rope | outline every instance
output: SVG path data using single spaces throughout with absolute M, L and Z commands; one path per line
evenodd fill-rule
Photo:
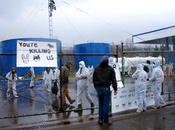
M 63 0 L 61 2 L 76 10 L 84 14 L 90 16 L 88 17 L 92 17 L 99 21 L 100 23 L 103 22 L 106 24 L 112 26 L 110 27 L 114 27 L 113 24 L 110 23 L 110 22 L 100 18 L 92 16 L 91 14 L 86 11 L 83 10 L 75 6 L 74 6 L 71 4 Z M 131 32 L 125 31 L 125 30 L 120 28 L 120 30 L 124 32 L 129 35 L 133 36 L 135 34 L 129 33 Z M 136 36 L 136 38 L 141 39 L 139 40 L 146 41 L 144 39 L 139 37 L 140 36 Z
M 31 18 L 38 13 L 38 9 L 39 11 L 41 4 L 42 6 L 43 1 L 41 0 L 40 1 L 38 6 L 33 8 L 27 15 L 25 13 L 21 19 L 18 20 L 20 21 L 18 21 L 11 27 L 9 31 L 2 36 L 1 35 L 1 40 L 7 39 L 9 37 L 18 30 L 19 30 L 20 27 L 27 23 L 28 20 L 29 22 Z
M 73 28 L 76 32 L 81 38 L 81 39 L 85 39 L 83 35 L 82 34 L 84 33 L 80 33 L 80 32 L 77 28 L 71 21 L 67 15 L 65 13 L 61 7 L 59 7 L 60 11 L 62 12 L 63 16 L 67 21 Z

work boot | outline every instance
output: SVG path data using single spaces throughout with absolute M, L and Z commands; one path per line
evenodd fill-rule
M 139 113 L 143 112 L 142 111 L 142 110 L 138 108 L 136 112 Z
M 107 126 L 112 125 L 112 122 L 110 121 L 105 121 L 104 120 L 103 125 Z
M 99 125 L 102 125 L 103 123 L 103 121 L 99 119 L 98 122 Z
M 11 97 L 10 96 L 10 93 L 9 92 L 6 94 L 7 98 Z
M 145 108 L 143 108 L 144 113 L 147 109 L 146 106 Z
M 112 113 L 110 111 L 108 114 L 109 117 L 112 117 Z
M 34 88 L 34 86 L 30 86 L 30 89 Z
M 82 111 L 82 104 L 78 104 L 78 107 L 73 111 L 75 112 Z
M 71 106 L 68 104 L 64 104 L 63 107 L 64 111 L 65 110 Z
M 20 96 L 16 95 L 13 97 L 17 98 Z
M 74 100 L 72 100 L 71 99 L 70 104 L 72 104 L 76 101 Z
M 92 109 L 95 105 L 93 104 L 95 103 L 92 103 L 90 105 Z

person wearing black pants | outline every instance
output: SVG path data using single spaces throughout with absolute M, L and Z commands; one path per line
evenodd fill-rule
M 99 65 L 99 66 L 96 67 L 93 74 L 93 80 L 94 86 L 97 92 L 99 104 L 99 118 L 98 122 L 100 125 L 105 124 L 109 125 L 113 124 L 109 121 L 109 117 L 108 115 L 110 108 L 110 102 L 111 98 L 110 85 L 112 84 L 114 91 L 115 96 L 117 93 L 117 84 L 116 80 L 115 73 L 114 69 L 108 65 L 108 58 L 104 57 Z

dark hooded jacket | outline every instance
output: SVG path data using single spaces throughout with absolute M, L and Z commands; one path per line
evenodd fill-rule
M 114 90 L 117 90 L 117 86 L 115 72 L 113 68 L 108 65 L 108 59 L 106 58 L 107 59 L 103 59 L 98 67 L 95 68 L 93 75 L 93 82 L 95 87 L 110 87 L 111 83 L 112 84 L 112 88 L 113 86 Z

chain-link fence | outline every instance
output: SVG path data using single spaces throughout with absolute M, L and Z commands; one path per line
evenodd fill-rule
M 93 70 L 98 64 L 103 56 L 109 56 L 116 57 L 119 65 L 123 83 L 125 87 L 129 87 L 135 84 L 131 76 L 135 70 L 138 63 L 142 63 L 147 65 L 146 61 L 149 60 L 153 63 L 155 59 L 159 59 L 165 74 L 165 80 L 162 86 L 162 93 L 167 101 L 171 101 L 175 99 L 174 76 L 173 66 L 173 62 L 175 55 L 174 51 L 168 51 L 162 48 L 155 50 L 145 50 L 143 49 L 138 51 L 128 50 L 122 45 L 121 48 L 120 58 L 118 55 L 118 46 L 114 49 L 113 53 L 82 53 L 64 52 L 58 53 L 58 58 L 59 60 L 58 65 L 60 72 L 60 80 L 57 85 L 59 89 L 57 95 L 55 95 L 50 92 L 48 92 L 46 88 L 42 79 L 45 68 L 40 68 L 39 71 L 35 67 L 34 69 L 42 73 L 36 74 L 35 82 L 35 86 L 33 88 L 29 88 L 31 79 L 28 74 L 29 68 L 25 68 L 25 73 L 22 75 L 18 75 L 18 79 L 16 85 L 17 91 L 19 98 L 7 97 L 7 88 L 8 84 L 5 78 L 5 74 L 2 74 L 4 68 L 0 68 L 1 75 L 0 86 L 0 108 L 1 106 L 0 115 L 0 122 L 5 125 L 11 124 L 12 123 L 17 124 L 37 122 L 41 122 L 51 120 L 51 121 L 65 118 L 74 117 L 85 115 L 91 115 L 98 112 L 97 107 L 98 106 L 97 95 L 92 83 L 92 79 L 90 79 L 88 92 L 91 99 L 86 98 L 85 93 L 82 97 L 82 101 L 78 101 L 82 103 L 82 109 L 85 111 L 76 111 L 77 106 L 77 81 L 76 74 L 79 69 L 79 62 L 83 60 L 86 66 L 91 74 L 92 75 Z M 63 77 L 61 76 L 63 72 L 63 65 L 67 67 L 69 80 L 67 86 L 63 85 Z M 8 56 L 17 56 L 14 54 L 3 54 L 0 56 L 5 56 L 8 60 Z M 91 106 L 93 101 L 94 106 L 93 110 Z M 85 89 L 82 90 L 82 92 L 86 93 Z M 11 60 L 7 62 L 12 62 Z M 17 69 L 22 69 L 21 67 Z
M 71 117 L 75 117 L 83 115 L 91 115 L 98 112 L 97 108 L 98 106 L 97 95 L 92 82 L 92 74 L 95 67 L 100 63 L 100 59 L 104 56 L 113 57 L 118 57 L 118 48 L 117 46 L 114 53 L 75 53 L 69 52 L 71 53 L 64 52 L 58 53 L 58 68 L 60 71 L 60 80 L 57 85 L 58 89 L 57 95 L 53 94 L 52 92 L 48 92 L 43 80 L 43 73 L 45 70 L 45 68 L 33 68 L 37 72 L 42 72 L 40 73 L 35 73 L 34 87 L 30 88 L 31 77 L 29 75 L 29 68 L 17 68 L 17 70 L 24 69 L 25 72 L 21 75 L 18 75 L 18 79 L 16 82 L 16 90 L 19 97 L 15 98 L 12 93 L 12 89 L 10 97 L 7 92 L 8 86 L 8 82 L 6 78 L 6 73 L 1 73 L 0 88 L 0 104 L 1 108 L 0 113 L 0 119 L 3 125 L 7 125 L 12 123 L 17 124 L 30 123 L 35 122 L 39 122 L 51 120 L 63 119 Z M 79 69 L 79 61 L 84 61 L 87 68 L 90 73 L 90 77 L 88 87 L 86 91 L 86 87 L 81 89 L 82 90 L 77 90 L 77 81 L 76 74 Z M 78 107 L 77 102 L 77 95 L 78 91 L 81 91 L 79 95 L 80 101 L 82 105 L 82 111 L 76 111 L 77 107 Z M 68 80 L 67 84 L 63 84 L 64 76 L 64 67 L 66 67 L 68 72 L 68 76 L 69 80 Z M 4 56 L 17 56 L 14 54 L 1 54 Z M 51 68 L 52 71 L 55 71 L 55 68 Z M 54 82 L 52 82 L 52 86 L 54 86 Z M 2 71 L 5 68 L 1 68 Z

